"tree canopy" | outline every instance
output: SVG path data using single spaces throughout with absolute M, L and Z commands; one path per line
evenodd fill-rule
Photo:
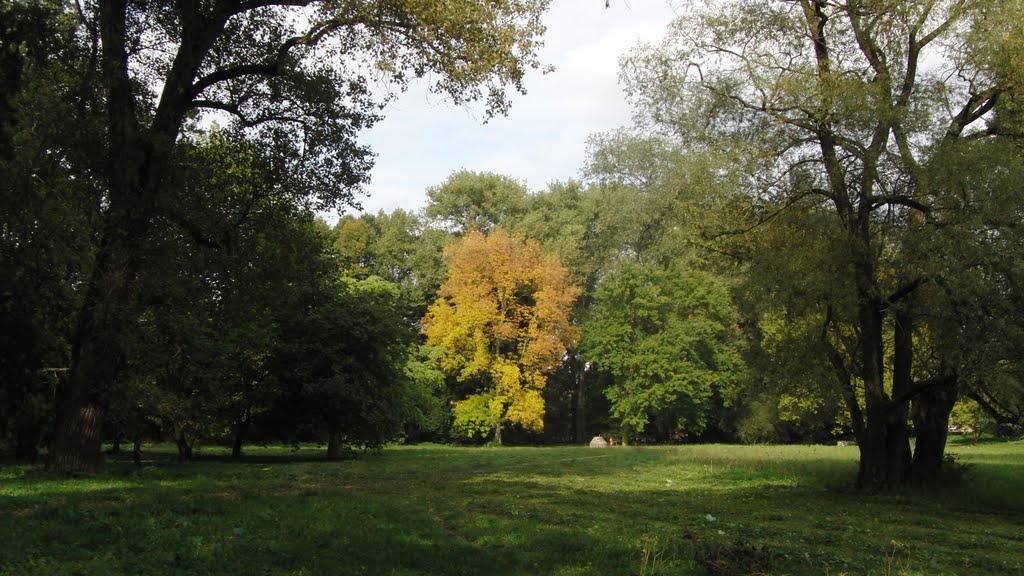
M 867 486 L 898 485 L 904 475 L 929 476 L 941 465 L 947 417 L 962 381 L 963 368 L 952 356 L 923 361 L 937 349 L 928 346 L 924 334 L 940 338 L 944 330 L 928 314 L 946 295 L 932 295 L 929 284 L 950 285 L 927 264 L 933 254 L 920 251 L 917 238 L 946 233 L 948 191 L 936 176 L 949 154 L 958 155 L 969 145 L 1001 136 L 1004 129 L 1002 106 L 1012 109 L 1017 84 L 995 44 L 1008 49 L 1021 35 L 1002 2 L 923 1 L 886 5 L 869 2 L 830 3 L 818 0 L 778 3 L 739 0 L 712 2 L 684 13 L 673 23 L 662 45 L 639 48 L 626 65 L 627 84 L 646 128 L 674 139 L 696 154 L 715 154 L 730 161 L 732 172 L 741 174 L 751 210 L 731 227 L 736 231 L 770 224 L 783 211 L 813 206 L 829 217 L 841 243 L 830 279 L 814 297 L 827 355 L 846 389 L 852 425 L 862 449 L 860 483 Z M 906 418 L 913 411 L 918 440 L 911 465 Z M 812 288 L 796 281 L 794 290 Z
M 580 291 L 569 283 L 568 274 L 557 256 L 543 253 L 539 244 L 514 238 L 499 228 L 489 235 L 476 231 L 469 231 L 461 241 L 446 248 L 447 277 L 422 322 L 427 344 L 445 349 L 440 365 L 459 380 L 472 382 L 475 388 L 472 394 L 455 404 L 456 425 L 462 427 L 469 436 L 494 430 L 496 442 L 501 443 L 501 428 L 506 421 L 537 432 L 543 429 L 544 403 L 541 394 L 550 372 L 554 371 L 577 336 L 568 316 Z
M 419 76 L 456 103 L 482 101 L 488 115 L 503 113 L 537 58 L 546 0 L 210 1 L 166 4 L 101 0 L 81 3 L 15 1 L 0 5 L 0 366 L 0 452 L 29 460 L 46 444 L 50 468 L 75 473 L 95 470 L 103 441 L 171 439 L 184 460 L 205 443 L 228 445 L 236 457 L 253 441 L 321 442 L 333 458 L 402 440 L 571 442 L 609 433 L 636 442 L 741 441 L 825 442 L 854 437 L 860 447 L 859 486 L 877 490 L 940 477 L 950 423 L 1008 436 L 1024 431 L 1024 274 L 1019 221 L 1024 214 L 1021 85 L 1024 39 L 1018 0 L 796 1 L 718 0 L 684 5 L 660 42 L 641 44 L 623 60 L 623 84 L 635 108 L 635 124 L 591 137 L 580 178 L 530 191 L 517 176 L 461 169 L 428 190 L 422 210 L 343 216 L 331 226 L 316 217 L 324 208 L 356 208 L 374 158 L 359 134 L 379 119 L 390 96 Z
M 34 78 L 74 95 L 80 106 L 68 114 L 93 128 L 82 133 L 95 139 L 72 148 L 93 154 L 80 163 L 72 156 L 65 156 L 93 187 L 96 228 L 100 231 L 77 317 L 68 376 L 60 385 L 49 463 L 57 471 L 95 470 L 102 424 L 126 358 L 129 328 L 137 315 L 139 260 L 157 217 L 171 220 L 199 240 L 211 240 L 214 234 L 171 203 L 178 138 L 213 115 L 226 119 L 231 133 L 249 143 L 266 163 L 274 184 L 272 193 L 312 208 L 351 205 L 371 166 L 371 152 L 357 141 L 357 133 L 378 119 L 379 104 L 367 87 L 374 78 L 404 87 L 410 78 L 429 76 L 433 90 L 459 103 L 483 100 L 489 115 L 508 111 L 507 89 L 522 92 L 525 71 L 540 66 L 536 56 L 543 28 L 539 19 L 547 0 L 424 2 L 389 0 L 336 3 L 226 0 L 164 4 L 104 0 L 94 3 L 48 5 L 44 11 L 11 10 L 23 22 L 41 19 L 56 23 L 66 32 L 54 46 L 43 47 L 48 56 L 64 50 L 74 55 L 59 76 Z M 5 74 L 20 75 L 24 68 L 14 56 L 6 56 Z M 9 43 L 22 41 L 15 25 Z M 48 189 L 46 181 L 32 186 Z

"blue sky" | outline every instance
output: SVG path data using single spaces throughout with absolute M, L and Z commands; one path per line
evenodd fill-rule
M 619 57 L 641 41 L 658 42 L 675 11 L 667 0 L 611 0 L 607 10 L 602 0 L 554 0 L 544 19 L 548 29 L 540 60 L 557 68 L 548 75 L 532 74 L 525 82 L 528 94 L 515 96 L 509 115 L 484 124 L 481 108 L 459 108 L 428 92 L 423 84 L 414 85 L 384 110 L 385 119 L 363 135 L 362 141 L 370 145 L 377 154 L 368 196 L 361 199 L 365 211 L 373 213 L 397 209 L 418 210 L 426 204 L 426 188 L 442 183 L 452 172 L 463 169 L 501 173 L 525 182 L 530 190 L 544 190 L 549 182 L 577 177 L 585 159 L 586 137 L 630 123 L 630 109 L 618 84 Z

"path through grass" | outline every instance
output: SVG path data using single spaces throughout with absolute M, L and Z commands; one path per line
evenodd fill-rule
M 695 446 L 609 449 L 396 447 L 356 461 L 321 463 L 315 450 L 251 449 L 242 464 L 224 461 L 208 450 L 198 462 L 179 464 L 159 450 L 139 469 L 126 460 L 111 459 L 101 476 L 67 480 L 30 466 L 0 465 L 0 575 L 97 574 L 324 575 L 465 575 L 792 574 L 1024 574 L 1024 442 L 953 447 L 970 467 L 972 483 L 925 493 L 902 493 L 867 496 L 847 489 L 856 469 L 856 447 Z

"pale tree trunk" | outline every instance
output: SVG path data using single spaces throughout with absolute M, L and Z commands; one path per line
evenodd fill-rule
M 250 427 L 250 419 L 247 410 L 245 415 L 237 420 L 235 424 L 234 429 L 232 452 L 232 458 L 236 459 L 240 459 L 242 455 L 242 449 L 248 432 Z
M 328 439 L 327 452 L 326 456 L 328 460 L 338 460 L 343 458 L 344 454 L 344 446 L 342 440 L 342 435 L 339 433 L 331 430 L 328 434 Z
M 191 443 L 182 429 L 176 425 L 173 436 L 178 449 L 178 457 L 179 461 L 186 462 L 191 460 L 193 456 L 193 449 Z
M 583 443 L 587 441 L 586 426 L 586 401 L 585 378 L 586 363 L 577 358 L 577 362 L 576 385 L 577 389 L 576 396 L 576 422 L 575 437 L 577 443 Z

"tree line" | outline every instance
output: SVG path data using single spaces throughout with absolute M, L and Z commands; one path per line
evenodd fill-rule
M 933 479 L 941 472 L 950 422 L 1015 435 L 1024 421 L 1020 216 L 1024 213 L 1019 77 L 1024 35 L 1013 2 L 945 0 L 901 3 L 725 0 L 683 10 L 660 43 L 639 45 L 623 61 L 622 80 L 636 111 L 635 125 L 592 137 L 581 178 L 530 191 L 511 175 L 459 171 L 429 191 L 424 210 L 345 216 L 332 227 L 314 217 L 318 209 L 352 203 L 373 159 L 354 136 L 378 114 L 362 77 L 336 49 L 359 55 L 396 81 L 431 68 L 440 74 L 437 88 L 458 100 L 484 98 L 496 114 L 508 108 L 499 86 L 521 88 L 522 68 L 533 65 L 542 3 L 488 3 L 495 12 L 422 12 L 415 2 L 354 3 L 350 13 L 325 5 L 307 30 L 288 30 L 287 7 L 229 1 L 174 8 L 13 3 L 5 9 L 3 84 L 3 313 L 5 359 L 0 414 L 5 449 L 25 458 L 47 444 L 52 468 L 93 470 L 102 439 L 169 437 L 186 459 L 197 442 L 230 444 L 238 456 L 248 441 L 324 441 L 331 457 L 396 441 L 581 442 L 601 432 L 632 442 L 724 441 L 819 442 L 852 437 L 860 447 L 859 486 L 880 487 Z M 472 17 L 504 22 L 512 36 L 464 20 Z M 237 40 L 257 30 L 266 44 L 248 48 Z M 142 37 L 177 49 L 146 52 Z M 492 30 L 503 45 L 466 33 Z M 434 29 L 471 36 L 462 39 L 424 32 Z M 197 120 L 213 110 L 223 125 Z

